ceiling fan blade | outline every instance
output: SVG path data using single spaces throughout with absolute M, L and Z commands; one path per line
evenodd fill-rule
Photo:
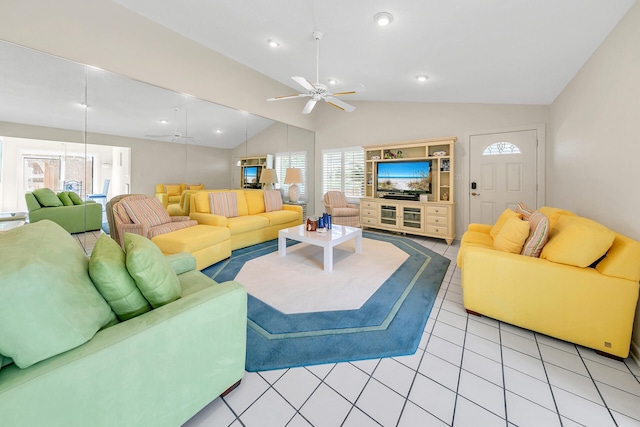
M 315 89 L 314 85 L 305 78 L 299 76 L 295 76 L 291 78 L 302 86 L 302 87 L 308 91 L 314 91 Z
M 290 99 L 302 97 L 307 97 L 311 95 L 307 94 L 296 94 L 294 95 L 288 95 L 275 97 L 269 98 L 268 97 L 267 101 L 274 101 L 286 99 Z
M 302 109 L 302 114 L 309 114 L 313 109 L 317 101 L 314 99 L 310 99 L 306 104 L 303 110 Z
M 355 111 L 355 107 L 340 100 L 336 98 L 332 97 L 325 97 L 324 100 L 329 104 L 339 109 L 349 112 Z
M 145 135 L 145 137 L 158 138 L 163 138 L 174 137 L 174 134 L 155 135 L 147 134 Z
M 339 96 L 350 95 L 358 93 L 361 93 L 365 91 L 365 86 L 361 84 L 358 85 L 360 86 L 354 89 L 346 90 L 338 92 L 331 94 L 334 96 Z

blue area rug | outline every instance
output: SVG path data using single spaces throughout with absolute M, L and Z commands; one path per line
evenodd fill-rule
M 286 315 L 250 295 L 248 301 L 247 356 L 246 371 L 261 371 L 317 364 L 330 363 L 414 354 L 417 349 L 427 320 L 448 267 L 450 260 L 406 238 L 365 231 L 362 237 L 390 242 L 410 256 L 389 278 L 360 309 Z M 277 251 L 277 239 L 265 243 L 234 251 L 230 259 L 206 268 L 203 272 L 218 282 L 234 279 L 246 261 Z M 289 245 L 298 243 L 289 241 Z

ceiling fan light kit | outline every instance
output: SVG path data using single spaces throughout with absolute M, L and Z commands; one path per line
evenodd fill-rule
M 386 12 L 380 12 L 375 15 L 374 20 L 379 26 L 383 26 L 383 27 L 388 25 L 393 21 L 393 17 L 390 13 Z
M 312 83 L 304 77 L 298 76 L 293 76 L 292 79 L 306 90 L 306 93 L 302 93 L 291 95 L 280 96 L 267 99 L 267 101 L 273 101 L 305 97 L 310 97 L 302 111 L 302 114 L 309 114 L 313 109 L 318 101 L 324 101 L 330 105 L 344 111 L 351 112 L 355 110 L 355 107 L 336 98 L 338 96 L 356 94 L 356 90 L 351 90 L 333 93 L 329 91 L 326 85 L 319 83 L 319 41 L 323 38 L 323 33 L 315 30 L 312 34 L 316 42 L 316 83 Z M 361 92 L 365 87 L 361 85 Z

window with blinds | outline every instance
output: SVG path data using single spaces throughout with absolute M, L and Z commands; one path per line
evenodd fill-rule
M 300 199 L 307 199 L 306 183 L 307 179 L 307 151 L 302 151 L 300 152 L 291 152 L 275 153 L 275 168 L 278 179 L 278 183 L 276 183 L 276 189 L 282 189 L 284 194 L 288 194 L 289 184 L 284 184 L 287 168 L 297 168 L 301 170 L 303 179 L 303 183 L 298 184 L 300 191 Z
M 323 194 L 329 191 L 340 191 L 344 193 L 346 197 L 350 197 L 359 198 L 364 196 L 364 150 L 361 146 L 348 148 L 322 151 L 323 159 Z

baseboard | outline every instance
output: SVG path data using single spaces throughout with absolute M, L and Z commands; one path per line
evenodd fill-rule
M 640 366 L 640 345 L 632 340 L 630 348 L 630 354 L 631 356 L 638 366 Z

